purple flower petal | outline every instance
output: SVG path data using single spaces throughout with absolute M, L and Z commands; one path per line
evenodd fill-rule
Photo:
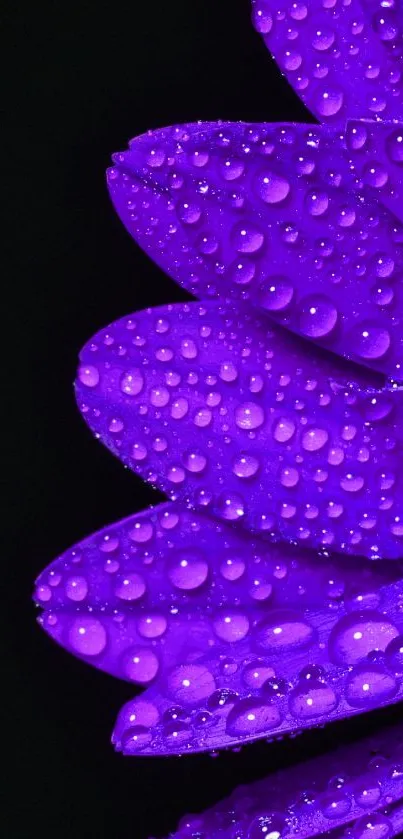
M 399 204 L 400 167 L 367 144 L 368 153 L 352 149 L 356 135 L 345 137 L 332 129 L 303 125 L 207 124 L 163 128 L 132 140 L 129 151 L 115 155 L 115 166 L 107 173 L 110 192 L 117 211 L 133 237 L 164 270 L 199 298 L 218 298 L 256 305 L 289 329 L 318 344 L 397 379 L 402 377 L 403 337 L 403 301 L 399 281 L 403 268 L 403 229 L 396 216 L 378 202 L 378 196 L 395 211 Z M 373 186 L 385 166 L 391 182 L 382 189 Z M 370 125 L 358 123 L 359 131 L 376 132 Z
M 402 74 L 401 70 L 403 22 L 400 2 L 382 3 L 377 0 L 352 0 L 347 3 L 337 3 L 332 0 L 309 0 L 290 3 L 285 0 L 252 0 L 254 25 L 262 35 L 267 46 L 294 89 L 320 121 L 343 126 L 347 117 L 364 117 L 374 119 L 403 118 Z
M 240 523 L 248 529 L 317 548 L 321 547 L 374 558 L 400 558 L 403 554 L 403 472 L 399 465 L 402 457 L 402 394 L 398 388 L 375 390 L 374 375 L 313 351 L 276 325 L 270 329 L 257 317 L 212 304 L 190 303 L 149 310 L 126 317 L 98 333 L 82 351 L 76 391 L 79 408 L 94 434 L 128 466 L 167 493 L 174 500 L 181 500 L 229 522 Z
M 39 620 L 46 631 L 70 652 L 97 667 L 147 690 L 142 697 L 133 699 L 121 710 L 112 739 L 116 748 L 126 754 L 164 754 L 206 750 L 233 745 L 266 736 L 283 735 L 399 701 L 403 690 L 403 618 L 400 606 L 403 590 L 398 564 L 324 558 L 291 546 L 275 546 L 245 537 L 232 528 L 168 503 L 128 518 L 82 541 L 50 565 L 38 578 L 35 599 L 45 611 Z
M 233 839 L 307 839 L 314 836 L 345 837 L 351 839 L 390 839 L 403 834 L 403 763 L 401 726 L 391 727 L 358 743 L 341 747 L 326 755 L 268 775 L 265 779 L 246 786 L 238 787 L 228 798 L 202 814 L 183 817 L 174 839 L 208 838 Z M 336 830 L 348 825 L 347 832 Z

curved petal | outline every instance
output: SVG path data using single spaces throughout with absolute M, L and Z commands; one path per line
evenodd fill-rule
M 274 546 L 246 538 L 233 529 L 168 503 L 128 518 L 82 541 L 50 565 L 37 580 L 36 601 L 45 611 L 39 620 L 46 631 L 67 650 L 97 667 L 148 689 L 143 697 L 132 700 L 121 710 L 113 736 L 115 747 L 127 754 L 164 754 L 206 750 L 306 728 L 400 700 L 403 689 L 402 637 L 403 619 L 400 608 L 403 588 L 397 564 L 354 562 L 325 558 L 287 546 Z
M 373 157 L 364 160 L 346 144 L 345 136 L 319 126 L 295 125 L 207 124 L 163 128 L 133 140 L 128 151 L 115 155 L 115 165 L 108 173 L 109 190 L 117 212 L 133 237 L 160 266 L 195 295 L 206 300 L 217 297 L 260 307 L 272 318 L 307 339 L 397 379 L 402 379 L 401 367 L 403 351 L 403 293 L 400 282 L 403 266 L 403 229 L 395 215 L 376 200 L 380 190 L 373 188 Z M 390 206 L 395 210 L 399 203 L 395 197 Z M 390 190 L 385 188 L 380 196 L 386 198 Z
M 399 558 L 403 556 L 403 472 L 399 465 L 402 461 L 402 392 L 398 389 L 375 391 L 373 376 L 319 353 L 305 352 L 301 342 L 276 326 L 268 331 L 266 322 L 213 304 L 190 303 L 147 310 L 116 322 L 96 335 L 82 351 L 76 391 L 79 407 L 92 432 L 128 466 L 175 499 L 181 500 L 229 522 L 240 522 L 245 528 L 317 548 L 322 547 L 373 558 Z
M 190 839 L 198 837 L 230 839 L 308 839 L 315 836 L 344 837 L 351 839 L 386 839 L 403 834 L 403 777 L 402 730 L 400 725 L 394 725 L 375 735 L 369 736 L 360 742 L 342 746 L 327 754 L 270 774 L 263 780 L 238 788 L 226 799 L 200 815 L 192 815 L 183 818 L 172 839 Z M 336 830 L 344 826 L 350 829 L 346 832 Z
M 384 3 L 376 0 L 351 0 L 347 3 L 338 3 L 333 0 L 308 0 L 291 3 L 286 0 L 252 0 L 253 13 L 252 18 L 257 31 L 261 33 L 267 46 L 291 84 L 307 106 L 320 121 L 343 126 L 347 117 L 382 119 L 403 118 L 402 69 L 402 49 L 403 17 L 400 1 Z

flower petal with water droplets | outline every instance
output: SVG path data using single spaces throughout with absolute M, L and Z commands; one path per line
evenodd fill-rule
M 402 73 L 401 68 L 402 54 L 403 17 L 400 0 L 396 3 L 383 3 L 377 0 L 351 0 L 347 3 L 337 3 L 332 0 L 299 0 L 292 2 L 286 0 L 252 0 L 252 18 L 254 25 L 296 92 L 316 117 L 322 122 L 343 127 L 347 117 L 378 119 L 401 119 L 403 115 Z
M 239 787 L 226 799 L 205 812 L 183 817 L 172 839 L 187 839 L 218 836 L 223 839 L 306 839 L 316 836 L 342 836 L 351 839 L 390 839 L 403 833 L 403 766 L 401 725 L 388 726 L 383 732 L 369 736 L 360 742 L 342 746 L 321 757 L 314 758 L 270 774 L 263 780 Z M 349 828 L 347 832 L 338 832 L 344 826 Z
M 397 563 L 374 563 L 321 556 L 289 546 L 277 546 L 243 536 L 230 527 L 168 503 L 125 519 L 82 541 L 51 564 L 39 577 L 34 598 L 43 611 L 39 622 L 52 638 L 83 661 L 147 690 L 122 708 L 112 737 L 116 748 L 126 754 L 164 754 L 209 750 L 318 725 L 400 700 L 403 688 L 402 619 L 399 604 L 403 593 Z
M 96 335 L 82 351 L 76 389 L 79 407 L 92 432 L 128 466 L 167 493 L 172 500 L 179 500 L 246 529 L 316 548 L 325 548 L 375 558 L 400 558 L 403 554 L 403 473 L 400 465 L 403 451 L 402 394 L 399 389 L 375 389 L 375 375 L 312 351 L 287 332 L 258 318 L 213 304 L 190 303 L 153 309 L 119 320 Z
M 373 188 L 374 175 L 366 175 L 374 160 L 351 151 L 343 134 L 322 126 L 210 123 L 160 129 L 132 140 L 128 151 L 115 155 L 115 166 L 108 172 L 108 183 L 114 206 L 133 237 L 164 270 L 198 297 L 229 299 L 238 305 L 247 303 L 264 310 L 267 315 L 306 339 L 400 380 L 403 352 L 403 303 L 399 280 L 403 267 L 402 249 L 403 229 L 395 214 L 378 201 L 388 204 L 389 188 Z M 395 190 L 400 171 L 396 166 L 392 184 Z M 388 285 L 389 294 L 379 294 L 380 285 Z M 400 202 L 393 197 L 391 207 L 394 211 Z

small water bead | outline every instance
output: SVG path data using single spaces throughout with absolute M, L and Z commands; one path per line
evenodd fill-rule
M 254 263 L 247 258 L 243 258 L 242 261 L 238 260 L 230 267 L 230 276 L 234 283 L 241 285 L 247 285 L 254 279 L 256 272 L 256 267 Z
M 184 721 L 170 722 L 163 729 L 162 734 L 165 741 L 165 745 L 176 750 L 179 746 L 183 747 L 189 745 L 192 739 L 192 729 L 190 725 Z
M 88 365 L 84 365 L 79 368 L 78 373 L 78 377 L 81 383 L 87 387 L 92 388 L 96 387 L 100 381 L 100 377 L 98 369 L 94 366 Z
M 372 294 L 372 298 L 377 305 L 382 306 L 389 306 L 394 300 L 394 291 L 392 287 L 385 284 L 381 285 L 378 283 L 373 286 L 371 294 Z
M 83 601 L 86 597 L 88 593 L 88 584 L 86 579 L 82 576 L 78 576 L 74 577 L 71 577 L 66 580 L 65 586 L 66 596 L 71 600 L 75 602 L 79 602 Z
M 326 89 L 318 91 L 315 98 L 316 107 L 320 115 L 324 117 L 332 117 L 339 113 L 344 103 L 344 94 L 339 90 L 327 88 Z
M 235 410 L 235 422 L 238 427 L 245 430 L 254 430 L 264 424 L 265 416 L 263 408 L 255 402 L 246 402 L 239 405 Z
M 338 318 L 338 313 L 336 307 L 329 299 L 322 295 L 304 297 L 300 304 L 299 315 L 299 327 L 303 335 L 313 338 L 320 338 L 328 336 L 332 331 L 336 325 Z
M 124 674 L 127 679 L 139 684 L 148 684 L 154 679 L 158 672 L 159 668 L 159 661 L 157 655 L 148 647 L 134 647 L 124 653 L 122 664 Z
M 346 665 L 353 665 L 365 659 L 372 650 L 380 650 L 384 652 L 391 641 L 398 636 L 398 628 L 385 616 L 379 612 L 369 609 L 362 611 L 354 611 L 341 618 L 331 632 L 329 639 L 329 653 L 331 660 L 337 664 Z
M 396 693 L 398 685 L 394 677 L 388 673 L 382 665 L 378 665 L 374 663 L 366 662 L 356 666 L 347 680 L 346 684 L 345 693 L 346 699 L 351 706 L 359 708 L 371 705 L 378 705 L 383 702 L 391 699 Z
M 329 450 L 328 455 L 328 463 L 331 465 L 336 466 L 340 465 L 343 461 L 345 456 L 343 450 L 336 447 L 334 447 Z
M 257 660 L 246 665 L 242 673 L 242 680 L 247 687 L 251 689 L 260 689 L 265 682 L 269 679 L 275 679 L 275 673 L 272 667 L 263 661 Z
M 134 542 L 138 544 L 143 544 L 151 540 L 154 531 L 153 526 L 151 522 L 147 520 L 140 520 L 135 522 L 132 528 L 129 533 L 130 539 Z
M 315 427 L 303 432 L 301 443 L 304 449 L 309 452 L 314 452 L 318 451 L 324 447 L 328 441 L 329 435 L 325 429 Z
M 194 550 L 178 551 L 168 567 L 168 577 L 172 584 L 178 589 L 182 591 L 192 591 L 200 587 L 206 582 L 209 571 L 209 566 L 204 553 L 200 550 L 192 549 Z
M 172 418 L 177 420 L 181 419 L 187 415 L 189 409 L 189 405 L 188 400 L 183 397 L 178 397 L 172 404 L 170 413 L 171 413 Z
M 131 573 L 120 577 L 116 580 L 114 592 L 117 597 L 122 600 L 127 601 L 137 601 L 143 596 L 146 590 L 146 585 L 142 576 L 136 573 Z
M 168 403 L 170 399 L 170 394 L 168 390 L 164 387 L 155 387 L 151 389 L 150 396 L 150 401 L 153 406 L 157 408 L 165 407 Z
M 244 639 L 248 635 L 250 625 L 248 617 L 244 614 L 226 611 L 221 614 L 218 614 L 213 620 L 213 629 L 218 638 L 223 641 L 230 643 L 237 642 Z
M 277 204 L 283 202 L 289 194 L 291 189 L 289 181 L 283 176 L 275 172 L 269 170 L 265 170 L 256 177 L 255 186 L 257 194 L 265 203 L 272 204 Z
M 285 825 L 285 818 L 279 813 L 265 813 L 255 817 L 249 827 L 246 839 L 282 839 Z
M 347 492 L 352 493 L 360 491 L 364 485 L 364 480 L 361 476 L 352 474 L 353 473 L 347 473 L 340 481 L 341 488 Z
M 223 710 L 228 711 L 230 707 L 232 707 L 238 699 L 238 694 L 234 691 L 226 688 L 222 688 L 217 690 L 211 695 L 207 701 L 208 709 L 213 712 Z
M 385 658 L 388 668 L 397 675 L 402 676 L 403 674 L 403 635 L 398 635 L 394 638 L 388 644 L 385 651 Z
M 245 571 L 246 567 L 245 563 L 243 559 L 239 557 L 228 557 L 221 562 L 220 568 L 220 572 L 224 578 L 229 581 L 235 581 L 240 579 L 243 575 Z
M 289 693 L 290 689 L 290 685 L 285 679 L 273 677 L 271 677 L 266 680 L 262 686 L 262 693 L 267 699 L 271 700 L 275 698 L 280 699 L 284 697 Z
M 75 652 L 81 655 L 90 656 L 96 656 L 101 654 L 105 649 L 107 642 L 107 636 L 105 628 L 98 619 L 89 617 L 82 617 L 73 621 L 68 631 L 68 641 Z
M 202 408 L 198 410 L 194 416 L 193 421 L 196 426 L 200 428 L 204 428 L 209 426 L 212 420 L 213 415 L 211 410 L 208 408 Z
M 219 517 L 229 521 L 235 521 L 244 516 L 245 514 L 245 508 L 243 499 L 239 495 L 233 494 L 230 495 L 224 494 L 217 499 L 216 512 Z
M 307 193 L 305 200 L 305 204 L 306 208 L 310 215 L 315 217 L 323 215 L 327 211 L 329 204 L 329 200 L 328 195 L 324 192 L 314 190 Z
M 237 477 L 246 479 L 255 476 L 259 468 L 259 462 L 257 458 L 251 455 L 245 454 L 241 454 L 237 457 L 236 457 L 233 463 L 233 472 Z
M 167 678 L 167 689 L 169 694 L 174 700 L 179 702 L 186 706 L 196 704 L 209 698 L 216 688 L 216 683 L 214 677 L 205 665 L 189 664 L 184 664 L 173 668 Z
M 118 417 L 113 417 L 110 421 L 108 425 L 108 430 L 113 434 L 118 434 L 123 431 L 124 427 L 124 424 L 122 420 Z
M 180 346 L 180 351 L 183 358 L 190 360 L 194 360 L 198 355 L 198 349 L 195 342 L 192 338 L 189 337 L 182 339 Z
M 351 832 L 351 839 L 389 839 L 394 835 L 394 831 L 392 823 L 386 816 L 374 813 L 360 818 L 355 824 Z
M 348 814 L 351 809 L 352 804 L 350 796 L 340 790 L 328 794 L 321 799 L 321 808 L 325 817 L 329 819 L 342 819 Z
M 354 350 L 361 358 L 369 360 L 382 358 L 389 349 L 391 342 L 390 334 L 386 329 L 379 326 L 375 323 L 369 323 L 355 328 L 351 334 L 351 345 Z
M 298 485 L 299 479 L 299 474 L 298 470 L 292 467 L 287 467 L 282 469 L 280 473 L 280 481 L 282 485 L 288 488 L 292 488 Z
M 195 716 L 193 720 L 194 726 L 199 729 L 204 729 L 216 724 L 217 718 L 211 713 L 207 711 L 199 711 Z
M 285 443 L 289 442 L 292 438 L 295 432 L 296 428 L 295 422 L 289 417 L 281 417 L 276 423 L 273 432 L 273 436 L 276 441 L 281 443 Z
M 201 207 L 195 202 L 191 201 L 186 201 L 178 204 L 177 207 L 177 213 L 178 217 L 183 223 L 187 225 L 191 225 L 195 224 L 200 220 L 202 213 Z
M 142 390 L 144 386 L 144 377 L 139 369 L 133 369 L 123 373 L 123 374 L 120 380 L 120 388 L 123 393 L 128 396 L 137 396 Z
M 294 293 L 294 289 L 290 281 L 286 276 L 280 275 L 268 277 L 259 289 L 259 302 L 260 306 L 268 311 L 281 311 L 287 308 L 293 299 Z
M 381 791 L 379 783 L 374 781 L 369 781 L 363 785 L 357 788 L 354 795 L 355 800 L 358 805 L 363 808 L 368 809 L 376 807 L 381 797 Z
M 146 459 L 148 453 L 145 445 L 141 443 L 134 443 L 132 449 L 132 458 L 137 462 L 141 462 Z
M 263 649 L 268 652 L 284 652 L 288 649 L 297 647 L 308 646 L 312 644 L 315 636 L 313 627 L 309 625 L 299 613 L 288 610 L 274 610 L 269 616 L 260 622 L 254 632 L 255 640 L 259 648 Z
M 235 180 L 241 177 L 244 172 L 245 168 L 243 162 L 234 158 L 228 158 L 222 161 L 219 161 L 219 169 L 220 173 L 224 178 L 225 180 L 230 181 Z
M 142 616 L 139 620 L 137 626 L 138 633 L 143 637 L 149 639 L 153 639 L 161 637 L 166 631 L 168 624 L 166 619 L 163 615 L 153 614 Z
M 301 719 L 308 719 L 332 713 L 338 705 L 338 699 L 332 688 L 328 685 L 315 679 L 309 680 L 304 679 L 300 683 L 292 692 L 289 699 L 289 708 L 294 717 Z
M 226 361 L 221 364 L 219 372 L 219 375 L 222 381 L 227 382 L 234 382 L 238 377 L 238 370 L 236 366 L 230 361 Z
M 278 726 L 281 721 L 280 711 L 275 704 L 252 698 L 239 700 L 229 713 L 226 725 L 226 731 L 229 736 L 237 737 L 240 736 L 254 736 L 258 734 L 272 729 Z
M 403 165 L 403 131 L 401 126 L 395 130 L 389 135 L 386 140 L 386 153 L 390 160 L 399 165 Z
M 233 246 L 238 253 L 254 253 L 260 250 L 264 242 L 264 235 L 258 228 L 248 222 L 249 223 L 238 223 L 233 229 L 231 233 L 231 241 Z
M 162 716 L 162 722 L 164 725 L 168 723 L 173 722 L 180 720 L 184 720 L 188 719 L 189 713 L 181 706 L 174 706 L 165 710 Z
M 159 720 L 159 714 L 158 710 L 154 704 L 147 700 L 139 699 L 134 699 L 125 704 L 121 710 L 118 718 L 117 729 L 125 730 L 135 725 L 139 725 L 150 728 L 158 724 Z
M 188 471 L 194 474 L 198 474 L 202 472 L 205 468 L 207 464 L 207 458 L 202 452 L 198 451 L 193 451 L 191 452 L 187 452 L 184 457 L 184 464 Z
M 122 735 L 122 750 L 127 755 L 137 754 L 152 743 L 153 736 L 152 731 L 147 727 L 140 725 L 135 725 L 124 731 Z

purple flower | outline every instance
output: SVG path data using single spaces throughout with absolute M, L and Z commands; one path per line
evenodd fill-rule
M 102 330 L 82 350 L 76 385 L 77 403 L 90 429 L 124 464 L 165 492 L 170 501 L 101 530 L 58 558 L 39 577 L 35 594 L 44 628 L 61 646 L 93 665 L 146 690 L 121 709 L 112 737 L 115 748 L 127 755 L 168 755 L 235 747 L 263 737 L 279 737 L 398 702 L 403 692 L 403 516 L 402 287 L 403 115 L 401 86 L 402 18 L 396 4 L 355 0 L 285 3 L 253 2 L 253 20 L 280 66 L 322 125 L 202 123 L 159 129 L 132 140 L 128 151 L 117 154 L 107 179 L 114 206 L 131 234 L 159 265 L 201 301 L 133 313 Z M 176 835 L 185 839 L 279 839 L 325 835 L 365 839 L 388 839 L 403 832 L 403 768 L 400 730 L 390 727 L 379 735 L 235 791 L 230 799 L 201 816 L 184 818 Z

